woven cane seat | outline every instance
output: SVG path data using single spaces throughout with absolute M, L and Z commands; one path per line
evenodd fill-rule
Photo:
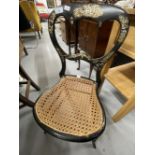
M 82 78 L 78 78 L 73 76 L 66 76 L 62 78 L 61 78 L 60 82 L 54 86 L 54 87 L 47 91 L 40 97 L 36 103 L 34 108 L 35 114 L 39 122 L 49 128 L 60 133 L 67 134 L 75 136 L 88 136 L 102 130 L 105 124 L 105 120 L 102 109 L 100 105 L 99 101 L 96 95 L 96 85 L 94 81 Z

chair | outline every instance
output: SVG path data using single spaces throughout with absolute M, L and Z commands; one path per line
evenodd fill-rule
M 31 85 L 37 90 L 39 91 L 40 89 L 39 87 L 31 78 L 26 72 L 22 66 L 20 62 L 21 62 L 21 58 L 24 51 L 25 53 L 25 48 L 22 43 L 21 39 L 19 37 L 19 72 L 20 76 L 24 78 L 25 80 L 26 78 L 26 82 L 24 79 L 24 81 L 20 81 L 19 84 L 20 85 L 26 84 L 26 88 L 25 95 L 24 97 L 20 92 L 19 95 L 19 101 L 22 103 L 24 103 L 18 107 L 21 108 L 27 106 L 33 107 L 34 106 L 34 102 L 32 102 L 32 101 L 28 99 L 29 95 L 29 90 Z
M 34 2 L 30 1 L 22 0 L 24 1 L 21 1 L 19 2 L 20 6 L 22 9 L 26 17 L 30 23 L 31 24 L 31 28 L 28 29 L 24 32 L 34 32 L 34 31 L 38 33 L 39 38 L 41 39 L 41 36 L 40 31 L 42 34 L 42 26 L 41 24 L 39 15 L 35 6 Z
M 35 104 L 33 108 L 33 113 L 36 121 L 41 128 L 46 132 L 58 138 L 69 141 L 76 142 L 83 142 L 92 141 L 94 149 L 96 147 L 95 142 L 98 136 L 102 134 L 105 128 L 106 124 L 106 118 L 105 114 L 104 109 L 100 101 L 98 94 L 98 89 L 101 84 L 100 73 L 103 66 L 114 54 L 121 45 L 126 36 L 128 31 L 129 23 L 128 17 L 124 10 L 120 8 L 113 6 L 109 5 L 85 4 L 76 4 L 72 3 L 67 5 L 67 7 L 62 6 L 63 10 L 62 12 L 52 12 L 49 17 L 48 23 L 48 27 L 51 40 L 54 46 L 60 57 L 62 65 L 62 68 L 60 72 L 60 79 L 58 83 L 53 87 L 43 93 L 38 99 Z M 118 36 L 116 44 L 113 47 L 108 54 L 103 56 L 99 58 L 91 58 L 87 53 L 79 51 L 79 53 L 75 52 L 74 54 L 70 53 L 68 54 L 61 48 L 58 40 L 57 40 L 55 28 L 56 28 L 57 20 L 63 16 L 67 22 L 74 23 L 77 27 L 80 19 L 86 19 L 95 20 L 99 25 L 103 22 L 109 20 L 117 20 L 120 24 L 120 32 Z M 96 81 L 92 80 L 89 78 L 77 76 L 69 75 L 65 75 L 66 63 L 66 59 L 73 61 L 78 60 L 83 60 L 93 65 L 96 71 Z M 76 46 L 75 50 L 78 48 Z
M 112 117 L 112 120 L 115 122 L 119 121 L 121 119 L 133 109 L 135 105 L 135 61 L 134 63 L 135 57 L 135 14 L 134 9 L 129 9 L 125 11 L 127 11 L 129 15 L 130 23 L 128 34 L 118 51 L 119 52 L 123 54 L 132 59 L 133 59 L 133 62 L 125 64 L 110 68 L 111 64 L 112 64 L 113 58 L 106 64 L 102 70 L 101 77 L 101 78 L 103 82 L 105 77 L 126 99 L 126 101 L 120 108 Z M 119 29 L 119 25 L 115 22 L 114 22 L 109 41 L 107 48 L 108 50 L 112 46 L 117 35 L 118 29 Z

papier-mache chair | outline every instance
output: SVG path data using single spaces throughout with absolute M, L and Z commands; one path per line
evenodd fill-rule
M 92 3 L 88 4 L 81 4 L 71 3 L 73 4 L 68 4 L 59 8 L 59 11 L 54 11 L 49 15 L 48 25 L 50 37 L 53 44 L 60 57 L 62 64 L 62 68 L 60 72 L 60 81 L 52 88 L 46 91 L 39 97 L 34 106 L 33 111 L 34 116 L 36 121 L 44 131 L 58 138 L 69 141 L 76 142 L 83 142 L 92 141 L 95 148 L 95 141 L 103 132 L 105 128 L 106 124 L 106 119 L 104 109 L 102 105 L 98 96 L 98 90 L 100 86 L 101 82 L 100 75 L 101 70 L 104 65 L 114 54 L 119 49 L 125 38 L 128 32 L 129 25 L 129 21 L 128 16 L 124 10 L 118 7 L 110 5 L 100 5 Z M 120 24 L 120 30 L 116 41 L 113 47 L 108 54 L 104 55 L 99 58 L 91 58 L 88 54 L 83 51 L 79 51 L 74 53 L 75 54 L 65 52 L 61 47 L 59 42 L 56 36 L 56 32 L 55 30 L 58 19 L 62 17 L 71 24 L 78 26 L 78 22 L 82 19 L 89 19 L 95 21 L 100 25 L 104 22 L 108 20 L 117 20 Z M 73 61 L 78 60 L 83 60 L 93 65 L 96 72 L 96 81 L 89 78 L 70 75 L 65 75 L 66 63 L 66 59 Z M 77 45 L 75 49 L 77 50 Z

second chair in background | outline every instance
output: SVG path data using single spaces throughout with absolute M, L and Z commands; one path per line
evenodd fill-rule
M 34 3 L 35 2 L 29 1 L 20 1 L 19 3 L 21 8 L 29 22 L 31 26 L 32 27 L 28 29 L 23 32 L 37 32 L 40 39 L 41 37 L 41 33 L 39 32 L 42 32 L 42 27 L 39 15 Z

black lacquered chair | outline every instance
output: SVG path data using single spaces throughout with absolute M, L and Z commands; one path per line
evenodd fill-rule
M 37 100 L 33 109 L 34 116 L 37 122 L 44 131 L 58 138 L 74 142 L 83 142 L 92 141 L 95 148 L 95 141 L 103 132 L 105 128 L 106 124 L 106 119 L 104 110 L 102 105 L 98 96 L 98 90 L 100 86 L 101 82 L 100 75 L 101 70 L 104 65 L 115 53 L 119 49 L 125 38 L 127 34 L 129 26 L 129 22 L 128 17 L 125 11 L 115 6 L 107 5 L 99 5 L 90 3 L 92 4 L 69 4 L 64 6 L 56 13 L 58 11 L 53 11 L 50 15 L 48 22 L 49 30 L 50 37 L 53 44 L 60 57 L 62 64 L 62 68 L 60 72 L 60 81 L 52 88 L 44 92 Z M 112 49 L 108 53 L 103 56 L 99 58 L 91 58 L 87 53 L 79 51 L 79 49 L 77 53 L 78 45 L 76 45 L 74 54 L 65 52 L 61 46 L 56 36 L 55 28 L 58 20 L 62 17 L 71 24 L 75 24 L 78 28 L 78 22 L 82 19 L 89 19 L 95 21 L 100 25 L 104 22 L 108 20 L 117 20 L 120 24 L 120 31 L 116 41 Z M 96 81 L 90 79 L 85 77 L 78 77 L 71 75 L 65 75 L 66 65 L 66 59 L 73 61 L 78 60 L 83 60 L 91 64 L 94 68 L 96 72 Z

